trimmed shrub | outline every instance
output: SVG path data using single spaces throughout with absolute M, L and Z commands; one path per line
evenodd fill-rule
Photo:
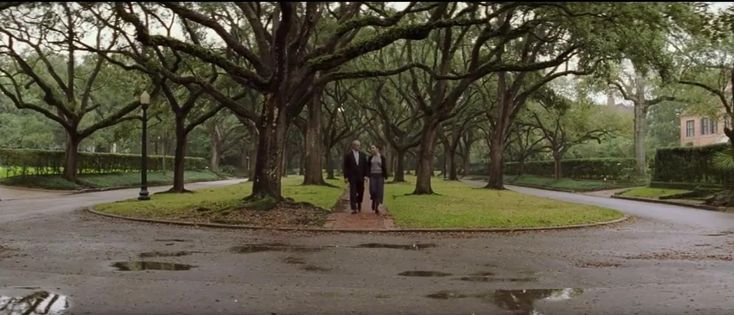
M 635 160 L 627 158 L 591 158 L 587 159 L 570 159 L 561 161 L 562 172 L 563 178 L 602 180 L 603 179 L 612 180 L 626 180 L 630 179 L 634 172 L 635 166 Z M 554 161 L 533 161 L 524 163 L 524 174 L 548 177 L 554 177 Z M 483 164 L 472 164 L 468 174 L 481 175 L 487 175 L 487 165 Z M 514 162 L 509 162 L 505 164 L 505 174 L 512 175 L 519 174 L 520 168 L 520 163 Z
M 729 148 L 730 144 L 726 143 L 697 147 L 682 147 L 661 149 L 657 149 L 654 167 L 652 181 L 654 185 L 687 184 L 689 187 L 694 186 L 714 186 L 734 188 L 734 171 L 717 167 L 713 161 L 718 152 L 722 152 Z
M 45 175 L 57 175 L 62 173 L 65 151 L 30 150 L 20 149 L 0 149 L 0 166 L 6 166 L 6 176 Z M 140 155 L 80 152 L 78 159 L 79 174 L 100 174 L 126 172 L 135 172 L 140 170 L 141 159 Z M 148 156 L 148 169 L 152 171 L 165 169 L 172 169 L 174 160 L 173 156 Z M 185 157 L 185 170 L 204 170 L 208 165 L 205 158 Z

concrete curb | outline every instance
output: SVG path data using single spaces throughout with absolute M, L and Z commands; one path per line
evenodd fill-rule
M 290 231 L 311 232 L 327 232 L 350 233 L 394 233 L 417 232 L 436 232 L 455 233 L 459 232 L 463 233 L 480 232 L 512 232 L 535 231 L 546 231 L 576 229 L 603 226 L 624 222 L 632 217 L 626 215 L 618 219 L 602 222 L 585 224 L 549 227 L 521 228 L 479 228 L 455 229 L 405 228 L 399 228 L 387 230 L 353 229 L 302 228 L 272 227 L 245 225 L 239 225 L 212 223 L 198 223 L 179 221 L 148 219 L 128 217 L 99 212 L 92 207 L 88 207 L 85 211 L 98 215 L 112 218 L 128 220 L 148 223 L 177 225 L 203 227 L 260 230 Z
M 723 212 L 727 212 L 727 209 L 723 207 L 719 207 L 704 205 L 698 205 L 682 203 L 672 201 L 656 199 L 640 198 L 636 197 L 632 197 L 617 195 L 612 195 L 611 198 L 629 200 L 643 202 L 655 203 L 672 205 L 684 207 L 696 208 L 706 210 Z

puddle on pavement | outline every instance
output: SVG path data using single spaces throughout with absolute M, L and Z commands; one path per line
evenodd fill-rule
M 305 262 L 303 258 L 299 257 L 290 256 L 285 258 L 284 259 L 283 261 L 287 264 L 305 264 Z
M 444 300 L 466 298 L 472 297 L 481 299 L 482 301 L 493 304 L 504 309 L 516 311 L 521 311 L 526 314 L 537 314 L 534 304 L 537 301 L 543 300 L 548 301 L 555 301 L 568 300 L 578 296 L 583 293 L 583 289 L 573 288 L 564 288 L 562 289 L 537 289 L 515 290 L 496 290 L 485 293 L 471 294 L 466 294 L 450 291 L 441 291 L 431 294 L 425 296 L 429 298 Z
M 435 271 L 407 271 L 399 273 L 400 276 L 421 277 L 442 277 L 449 276 L 452 274 L 448 273 L 441 272 Z
M 134 271 L 155 270 L 176 271 L 180 271 L 189 270 L 192 268 L 197 267 L 191 265 L 174 263 L 162 262 L 140 261 L 132 261 L 128 262 L 116 262 L 111 265 L 119 271 Z
M 315 252 L 319 251 L 323 249 L 322 247 L 310 247 L 302 246 L 290 245 L 279 243 L 271 243 L 267 244 L 247 244 L 239 246 L 230 247 L 230 251 L 236 253 L 245 254 L 263 252 L 273 251 L 284 252 Z
M 537 281 L 537 278 L 528 277 L 526 278 L 496 278 L 489 276 L 465 276 L 458 279 L 462 281 L 477 282 L 530 282 Z
M 178 257 L 182 256 L 191 255 L 192 253 L 196 253 L 198 252 L 188 251 L 180 251 L 170 252 L 158 251 L 154 251 L 152 252 L 144 252 L 139 254 L 140 259 L 141 258 L 162 257 Z
M 23 296 L 5 296 L 0 294 L 0 314 L 41 314 L 58 315 L 63 314 L 69 309 L 69 302 L 66 296 L 44 291 L 37 291 Z
M 423 244 L 421 243 L 404 245 L 400 244 L 373 243 L 369 243 L 365 244 L 361 244 L 353 247 L 358 248 L 383 248 L 392 249 L 415 250 L 419 250 L 436 247 L 436 245 L 431 243 Z

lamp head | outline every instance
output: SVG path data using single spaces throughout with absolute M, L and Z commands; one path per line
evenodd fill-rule
M 150 103 L 150 95 L 146 92 L 148 91 L 143 91 L 140 96 L 140 103 L 143 109 L 147 109 L 147 108 Z

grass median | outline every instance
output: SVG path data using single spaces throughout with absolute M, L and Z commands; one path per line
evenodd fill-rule
M 197 190 L 192 193 L 178 194 L 155 194 L 151 196 L 151 200 L 142 202 L 135 199 L 96 205 L 95 209 L 101 212 L 128 217 L 184 221 L 273 226 L 321 226 L 344 189 L 344 185 L 336 180 L 326 180 L 331 186 L 302 186 L 303 176 L 290 176 L 283 179 L 282 185 L 283 195 L 299 203 L 307 203 L 316 207 L 298 206 L 278 207 L 274 209 L 265 211 L 248 208 L 242 200 L 252 192 L 252 183 L 248 182 L 229 186 Z
M 568 178 L 563 178 L 557 179 L 550 177 L 545 177 L 530 175 L 512 176 L 505 176 L 505 182 L 510 185 L 534 187 L 553 190 L 576 192 L 592 191 L 612 189 L 635 186 L 635 182 L 607 180 L 609 181 L 597 180 L 580 180 Z
M 432 186 L 437 195 L 407 195 L 414 190 L 414 177 L 407 177 L 408 183 L 387 184 L 385 202 L 397 226 L 408 228 L 517 228 L 546 227 L 604 222 L 620 218 L 624 215 L 614 210 L 591 206 L 564 202 L 522 194 L 507 190 L 499 191 L 477 188 L 461 182 L 433 179 Z
M 661 188 L 643 187 L 639 187 L 628 190 L 622 193 L 621 196 L 629 197 L 633 197 L 653 199 L 657 199 L 691 192 L 690 190 L 677 189 Z

